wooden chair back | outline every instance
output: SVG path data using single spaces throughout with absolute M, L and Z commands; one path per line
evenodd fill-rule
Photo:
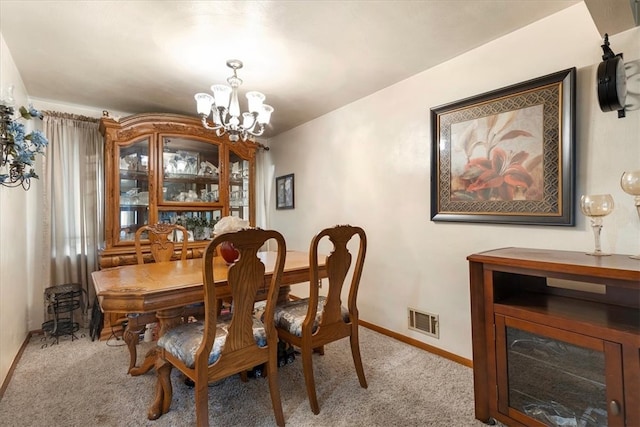
M 142 233 L 147 232 L 150 245 L 150 249 L 154 262 L 168 262 L 174 257 L 177 246 L 180 248 L 180 260 L 187 260 L 187 254 L 188 232 L 185 227 L 175 224 L 158 223 L 154 225 L 145 225 L 137 229 L 135 236 L 135 241 L 136 255 L 138 264 L 144 264 L 144 259 L 141 242 L 142 240 Z M 182 234 L 182 242 L 177 242 L 169 239 L 169 236 L 174 234 L 174 230 Z
M 162 351 L 162 358 L 181 371 L 195 383 L 196 416 L 198 425 L 207 425 L 208 417 L 208 384 L 237 373 L 244 373 L 259 365 L 266 364 L 266 370 L 275 417 L 278 425 L 285 425 L 279 391 L 277 359 L 278 338 L 274 323 L 274 311 L 283 274 L 286 252 L 286 245 L 283 237 L 278 231 L 257 229 L 246 229 L 216 236 L 206 248 L 203 255 L 203 273 L 205 312 L 204 329 L 202 341 L 195 354 L 195 366 L 191 368 L 167 351 Z M 232 296 L 233 304 L 228 322 L 226 338 L 217 360 L 209 365 L 209 360 L 219 328 L 220 318 L 214 273 L 224 261 L 219 257 L 215 257 L 217 247 L 225 241 L 232 243 L 239 253 L 238 259 L 227 268 L 227 280 Z M 264 300 L 266 295 L 265 315 L 263 323 L 267 346 L 259 347 L 254 336 L 254 304 L 256 300 Z M 273 275 L 268 283 L 265 278 L 265 266 L 257 252 L 269 240 L 276 242 L 277 254 Z M 157 370 L 163 379 L 160 383 L 166 385 L 170 380 L 166 368 L 161 367 Z M 165 389 L 165 403 L 167 395 L 171 399 L 170 389 Z
M 303 324 L 303 335 L 314 335 L 314 347 L 341 338 L 351 335 L 353 325 L 357 326 L 358 321 L 357 296 L 366 253 L 367 241 L 365 232 L 361 227 L 346 225 L 340 225 L 325 229 L 318 233 L 312 240 L 309 251 L 311 271 L 310 284 L 319 284 L 318 248 L 323 239 L 328 238 L 333 245 L 333 251 L 327 256 L 325 265 L 327 274 L 328 288 L 321 319 L 315 335 L 312 331 L 315 315 L 318 308 L 319 286 L 312 285 L 310 289 L 309 304 L 307 316 Z M 342 310 L 342 293 L 353 258 L 348 248 L 348 244 L 354 236 L 359 236 L 359 241 L 354 268 L 349 287 L 347 307 L 351 324 L 346 324 L 343 319 Z

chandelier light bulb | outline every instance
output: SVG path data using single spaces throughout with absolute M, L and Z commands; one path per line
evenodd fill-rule
M 203 115 L 207 116 L 210 112 L 214 103 L 214 98 L 210 95 L 206 93 L 197 93 L 194 97 L 196 101 L 197 105 L 197 111 L 199 115 Z
M 249 112 L 254 113 L 258 113 L 261 111 L 262 107 L 265 97 L 262 93 L 255 91 L 249 91 L 246 95 L 248 102 L 248 106 Z
M 215 102 L 215 106 L 219 108 L 225 108 L 225 109 L 229 108 L 229 101 L 232 89 L 226 85 L 219 84 L 215 85 L 212 85 L 211 88 Z
M 254 115 L 249 112 L 245 112 L 242 116 L 243 116 L 243 120 L 242 125 L 244 128 L 249 128 L 253 126 L 254 119 Z
M 268 124 L 270 120 L 271 115 L 274 110 L 274 108 L 273 107 L 269 105 L 263 104 L 260 112 L 257 119 L 259 123 L 264 124 Z

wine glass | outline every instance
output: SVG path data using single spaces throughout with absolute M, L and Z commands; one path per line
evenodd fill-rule
M 602 227 L 602 218 L 611 213 L 614 207 L 614 202 L 612 196 L 609 194 L 603 194 L 601 195 L 582 195 L 580 206 L 583 214 L 589 217 L 594 234 L 595 244 L 595 251 L 587 254 L 587 255 L 598 256 L 607 256 L 611 254 L 601 252 L 600 236 Z
M 634 196 L 635 205 L 640 218 L 640 170 L 635 171 L 626 171 L 622 173 L 620 184 L 623 190 L 630 195 Z M 635 255 L 629 257 L 635 259 L 640 259 L 640 255 Z

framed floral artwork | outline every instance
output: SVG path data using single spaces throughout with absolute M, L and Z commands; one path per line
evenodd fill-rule
M 294 174 L 290 174 L 282 176 L 276 178 L 276 209 L 294 209 L 295 205 L 294 204 Z
M 574 164 L 575 128 L 576 68 L 572 68 L 431 109 L 432 144 L 431 173 L 431 220 L 438 221 L 574 226 L 575 168 Z

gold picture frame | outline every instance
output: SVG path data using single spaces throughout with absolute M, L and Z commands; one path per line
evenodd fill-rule
M 431 173 L 431 220 L 440 221 L 574 226 L 575 167 L 574 163 L 575 135 L 576 68 L 572 68 L 431 109 L 432 144 Z

